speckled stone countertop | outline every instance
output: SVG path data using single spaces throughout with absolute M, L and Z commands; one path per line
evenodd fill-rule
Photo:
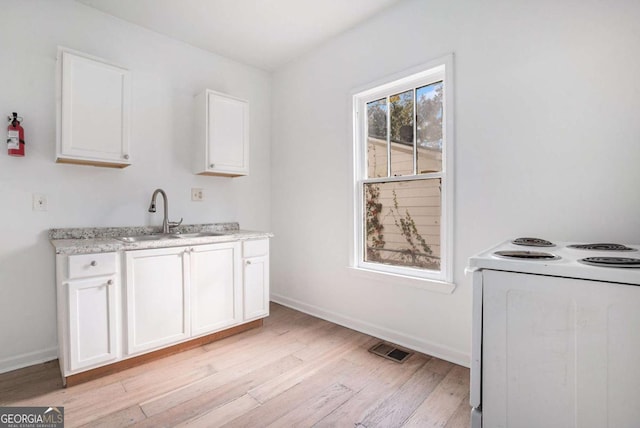
M 50 229 L 49 238 L 57 254 L 81 254 L 169 247 L 196 245 L 252 239 L 269 238 L 274 234 L 267 232 L 240 230 L 238 223 L 217 223 L 215 224 L 205 224 L 183 225 L 171 230 L 177 237 L 135 242 L 125 242 L 117 238 L 122 237 L 158 234 L 162 231 L 160 227 L 126 227 Z M 192 237 L 180 237 L 180 234 L 199 233 L 202 232 L 223 232 L 223 235 Z

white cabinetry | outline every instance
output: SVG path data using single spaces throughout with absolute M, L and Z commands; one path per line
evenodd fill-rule
M 206 91 L 196 96 L 196 142 L 194 168 L 195 174 L 235 177 L 249 174 L 249 105 L 246 101 L 210 90 Z
M 116 253 L 101 253 L 80 255 L 58 256 L 56 261 L 58 276 L 57 286 L 59 351 L 60 367 L 64 376 L 114 361 L 120 356 L 119 313 L 118 305 L 119 287 L 118 273 L 119 265 Z
M 129 141 L 130 79 L 129 71 L 98 58 L 61 48 L 58 52 L 58 124 L 56 161 L 60 163 L 72 163 L 121 168 L 130 165 Z
M 229 242 L 216 244 L 160 249 L 126 251 L 127 353 L 131 355 L 182 341 L 186 339 L 222 330 L 242 322 L 242 297 L 240 251 L 240 242 Z
M 260 319 L 269 315 L 269 239 L 254 239 L 188 246 L 73 255 L 59 254 L 56 258 L 59 349 L 60 366 L 65 382 L 76 375 L 85 376 L 82 372 L 130 359 L 171 346 L 191 342 L 206 343 L 233 327 L 237 332 L 260 325 Z
M 127 355 L 135 354 L 178 342 L 190 336 L 189 322 L 188 249 L 182 247 L 174 248 L 126 251 L 126 308 Z
M 230 242 L 218 244 L 194 246 L 189 253 L 190 260 L 191 298 L 191 327 L 193 336 L 218 331 L 242 322 L 242 298 L 240 254 L 240 242 Z
M 248 321 L 254 319 L 264 317 L 269 315 L 269 242 L 266 238 L 259 240 L 252 240 L 243 242 L 243 268 L 244 320 Z
M 68 282 L 68 291 L 69 325 L 69 370 L 73 371 L 82 368 L 113 360 L 117 357 L 115 307 L 116 309 L 116 281 L 115 276 L 109 276 Z

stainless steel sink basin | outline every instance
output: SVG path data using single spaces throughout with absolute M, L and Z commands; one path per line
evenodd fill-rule
M 227 234 L 224 232 L 197 232 L 193 233 L 188 233 L 178 234 L 174 235 L 177 237 L 188 238 L 202 237 L 221 236 Z
M 130 243 L 148 241 L 159 240 L 174 239 L 180 237 L 180 235 L 168 234 L 152 234 L 146 235 L 128 236 L 115 238 L 117 239 L 126 242 Z
M 194 233 L 187 233 L 157 234 L 142 235 L 119 237 L 115 239 L 117 239 L 129 243 L 141 242 L 159 240 L 176 239 L 185 238 L 207 237 L 216 236 L 221 236 L 227 234 L 224 232 L 196 232 Z

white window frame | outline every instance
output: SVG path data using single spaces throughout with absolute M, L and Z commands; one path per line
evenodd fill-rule
M 453 163 L 454 159 L 453 88 L 453 53 L 386 78 L 353 91 L 352 97 L 353 107 L 353 153 L 352 206 L 351 267 L 367 274 L 391 275 L 402 282 L 417 280 L 416 286 L 449 293 L 453 291 L 453 217 L 454 185 Z M 386 182 L 441 178 L 441 260 L 440 271 L 436 271 L 368 262 L 364 260 L 365 243 L 364 224 L 363 183 Z M 443 80 L 443 129 L 442 172 L 396 177 L 374 178 L 367 178 L 366 103 L 432 83 Z

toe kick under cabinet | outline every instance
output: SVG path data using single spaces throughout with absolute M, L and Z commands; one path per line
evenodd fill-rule
M 89 254 L 68 255 L 58 254 L 56 262 L 57 276 L 58 330 L 60 367 L 65 383 L 75 375 L 155 352 L 161 352 L 167 348 L 201 340 L 198 344 L 216 340 L 217 336 L 259 322 L 269 314 L 269 239 L 254 239 L 210 244 Z

